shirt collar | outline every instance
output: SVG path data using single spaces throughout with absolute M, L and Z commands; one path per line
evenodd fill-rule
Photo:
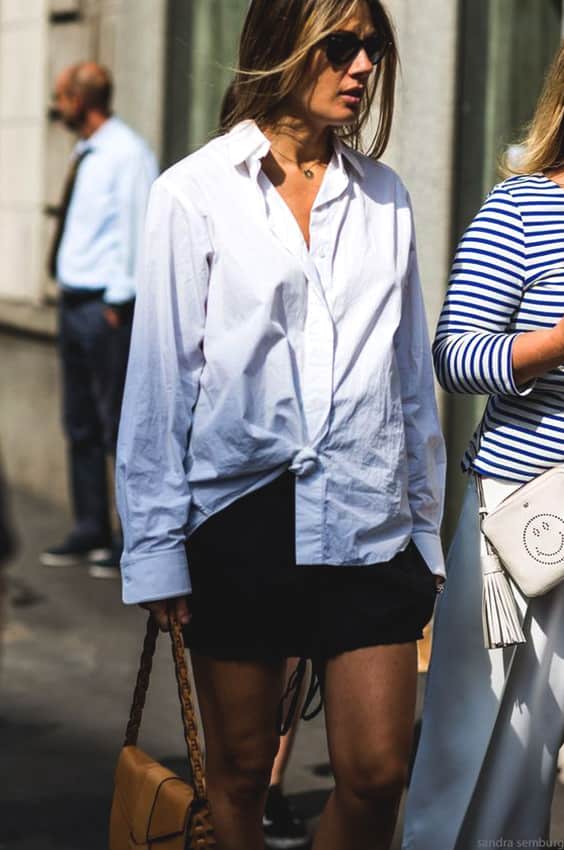
M 236 125 L 227 135 L 230 159 L 236 166 L 246 163 L 251 177 L 256 178 L 261 168 L 261 161 L 270 151 L 271 143 L 253 120 L 245 120 Z M 347 146 L 335 134 L 333 144 L 338 168 L 346 172 L 345 161 L 350 164 L 361 179 L 364 177 L 364 170 L 358 153 Z
M 261 167 L 261 161 L 270 151 L 271 143 L 253 120 L 245 120 L 236 125 L 227 135 L 229 155 L 235 166 L 246 164 L 252 177 L 256 179 Z
M 362 164 L 360 155 L 343 142 L 338 136 L 334 135 L 334 150 L 340 167 L 344 168 L 343 160 L 346 160 L 352 167 L 360 178 L 364 178 L 365 174 L 364 168 Z
M 76 144 L 74 149 L 75 154 L 79 155 L 87 151 L 102 148 L 111 136 L 119 120 L 112 116 L 105 121 L 88 139 L 80 139 Z

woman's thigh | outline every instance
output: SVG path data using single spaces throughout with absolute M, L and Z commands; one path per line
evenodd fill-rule
M 329 753 L 337 783 L 352 784 L 361 792 L 402 781 L 408 763 L 411 747 L 415 708 L 417 675 L 417 652 L 415 642 L 363 648 L 342 654 L 328 660 L 325 671 L 324 695 Z
M 244 773 L 255 774 L 269 770 L 278 749 L 277 712 L 284 685 L 285 661 L 264 662 L 221 660 L 192 653 L 192 661 L 206 744 L 206 762 L 208 775 L 220 775 Z

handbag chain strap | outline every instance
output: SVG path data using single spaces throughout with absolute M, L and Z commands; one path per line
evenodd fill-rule
M 193 780 L 197 798 L 204 801 L 206 794 L 203 760 L 198 733 L 198 727 L 195 710 L 192 699 L 192 694 L 185 654 L 185 650 L 181 627 L 176 618 L 169 617 L 171 642 L 179 697 L 181 705 L 181 713 L 188 756 L 191 765 Z
M 198 734 L 198 728 L 186 661 L 184 644 L 180 625 L 175 617 L 169 616 L 171 645 L 180 702 L 184 734 L 196 796 L 201 801 L 206 800 L 206 795 L 203 760 Z M 124 746 L 136 745 L 148 688 L 159 628 L 154 618 L 150 615 L 147 622 L 146 633 L 125 737 Z

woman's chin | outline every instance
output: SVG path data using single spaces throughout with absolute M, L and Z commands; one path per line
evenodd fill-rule
M 357 113 L 353 110 L 347 109 L 345 110 L 340 110 L 338 114 L 332 115 L 330 119 L 328 117 L 327 121 L 328 125 L 335 128 L 342 127 L 352 124 L 354 124 L 357 118 Z

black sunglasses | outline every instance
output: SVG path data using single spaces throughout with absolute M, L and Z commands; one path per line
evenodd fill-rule
M 369 59 L 374 66 L 380 62 L 391 43 L 385 41 L 376 33 L 369 36 L 365 39 L 361 39 L 353 32 L 344 31 L 332 33 L 321 42 L 330 63 L 335 66 L 344 66 L 350 64 L 361 50 L 365 51 Z

